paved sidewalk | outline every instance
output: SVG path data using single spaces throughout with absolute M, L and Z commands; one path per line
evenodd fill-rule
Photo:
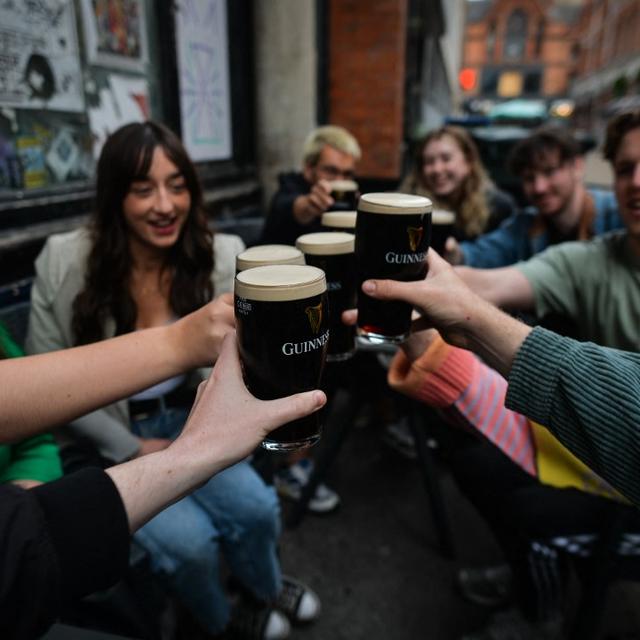
M 321 619 L 313 626 L 294 630 L 293 638 L 303 640 L 453 640 L 481 626 L 488 610 L 465 602 L 455 591 L 453 583 L 454 565 L 439 555 L 425 493 L 416 463 L 404 459 L 381 443 L 378 429 L 368 427 L 353 430 L 330 474 L 329 482 L 341 495 L 342 505 L 338 512 L 324 516 L 308 515 L 298 529 L 284 532 L 282 539 L 282 561 L 285 571 L 305 580 L 319 592 L 324 607 Z M 469 565 L 499 560 L 500 554 L 487 528 L 460 494 L 449 476 L 444 471 L 443 480 L 454 529 L 460 562 Z M 625 640 L 640 638 L 640 591 L 638 586 L 621 585 L 612 595 L 607 614 L 607 632 L 625 633 Z

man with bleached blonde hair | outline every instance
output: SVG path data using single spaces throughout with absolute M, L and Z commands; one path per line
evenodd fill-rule
M 334 201 L 331 195 L 331 181 L 341 179 L 350 181 L 354 177 L 356 164 L 361 156 L 361 149 L 355 137 L 341 126 L 327 125 L 316 128 L 308 135 L 303 147 L 303 172 L 282 173 L 279 177 L 279 189 L 273 197 L 261 240 L 266 243 L 294 244 L 297 237 L 302 234 L 321 230 L 320 219 L 322 214 L 332 206 Z

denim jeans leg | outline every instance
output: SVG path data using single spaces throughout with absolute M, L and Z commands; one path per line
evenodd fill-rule
M 179 434 L 188 416 L 189 410 L 180 408 L 168 408 L 163 411 L 141 420 L 132 421 L 132 429 L 133 433 L 140 437 L 147 438 L 160 438 L 175 439 Z
M 193 497 L 213 519 L 220 534 L 220 541 L 227 561 L 234 576 L 258 599 L 265 602 L 275 599 L 282 588 L 281 568 L 277 553 L 277 544 L 280 532 L 280 520 L 279 501 L 273 488 L 266 485 L 250 464 L 245 460 L 218 474 L 194 493 Z
M 149 554 L 152 571 L 157 574 L 188 609 L 205 630 L 212 634 L 220 633 L 228 623 L 230 615 L 230 607 L 227 597 L 222 588 L 219 572 L 219 533 L 208 515 L 192 497 L 188 496 L 161 512 L 141 528 L 133 537 Z

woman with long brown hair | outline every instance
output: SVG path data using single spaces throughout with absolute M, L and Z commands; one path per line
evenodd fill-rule
M 469 240 L 494 229 L 516 209 L 512 197 L 494 187 L 483 166 L 476 146 L 468 133 L 462 128 L 450 125 L 445 125 L 428 133 L 417 145 L 411 172 L 402 183 L 400 191 L 427 196 L 434 202 L 434 209 L 444 209 L 455 213 L 454 237 L 458 240 Z
M 211 233 L 203 208 L 201 187 L 194 166 L 177 136 L 156 122 L 127 124 L 108 137 L 97 165 L 95 213 L 88 227 L 49 238 L 36 263 L 37 276 L 33 290 L 28 346 L 32 353 L 84 344 L 140 329 L 166 325 L 202 306 L 215 295 L 226 294 L 226 305 L 220 305 L 230 331 L 233 326 L 232 291 L 236 254 L 245 247 L 239 237 Z M 216 635 L 237 622 L 236 636 L 250 638 L 285 638 L 290 628 L 284 613 L 297 622 L 317 616 L 320 607 L 316 595 L 298 582 L 282 576 L 276 550 L 279 528 L 279 507 L 273 488 L 267 487 L 246 460 L 231 467 L 142 526 L 135 537 L 149 554 L 152 568 L 176 594 L 208 633 Z M 77 420 L 65 432 L 66 442 L 90 442 L 108 465 L 164 449 L 177 436 L 185 422 L 202 372 L 167 380 L 128 399 Z M 233 608 L 221 582 L 218 563 L 221 549 L 237 582 L 262 606 Z

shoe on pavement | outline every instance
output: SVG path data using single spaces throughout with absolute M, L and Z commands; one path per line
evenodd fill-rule
M 285 640 L 290 636 L 291 630 L 290 622 L 284 614 L 274 608 L 266 606 L 259 607 L 240 604 L 235 608 L 224 637 L 236 640 Z
M 320 599 L 312 589 L 300 581 L 289 576 L 283 575 L 283 588 L 274 604 L 275 608 L 285 614 L 292 624 L 303 624 L 311 622 L 315 620 L 319 617 L 321 609 Z
M 477 568 L 463 568 L 458 571 L 456 578 L 457 584 L 463 597 L 470 602 L 488 607 L 497 607 L 505 605 L 510 601 L 512 592 L 512 573 L 509 565 L 499 565 Z
M 274 474 L 274 484 L 278 493 L 281 497 L 299 501 L 304 486 L 306 485 L 313 470 L 313 461 L 309 459 L 302 459 L 294 464 L 279 471 Z M 317 513 L 328 513 L 336 509 L 340 503 L 340 498 L 336 493 L 321 482 L 316 488 L 315 494 L 311 498 L 307 506 L 308 510 Z
M 382 441 L 401 455 L 407 459 L 414 460 L 418 457 L 413 436 L 409 427 L 408 417 L 404 416 L 394 422 L 390 423 L 386 426 L 382 435 Z

